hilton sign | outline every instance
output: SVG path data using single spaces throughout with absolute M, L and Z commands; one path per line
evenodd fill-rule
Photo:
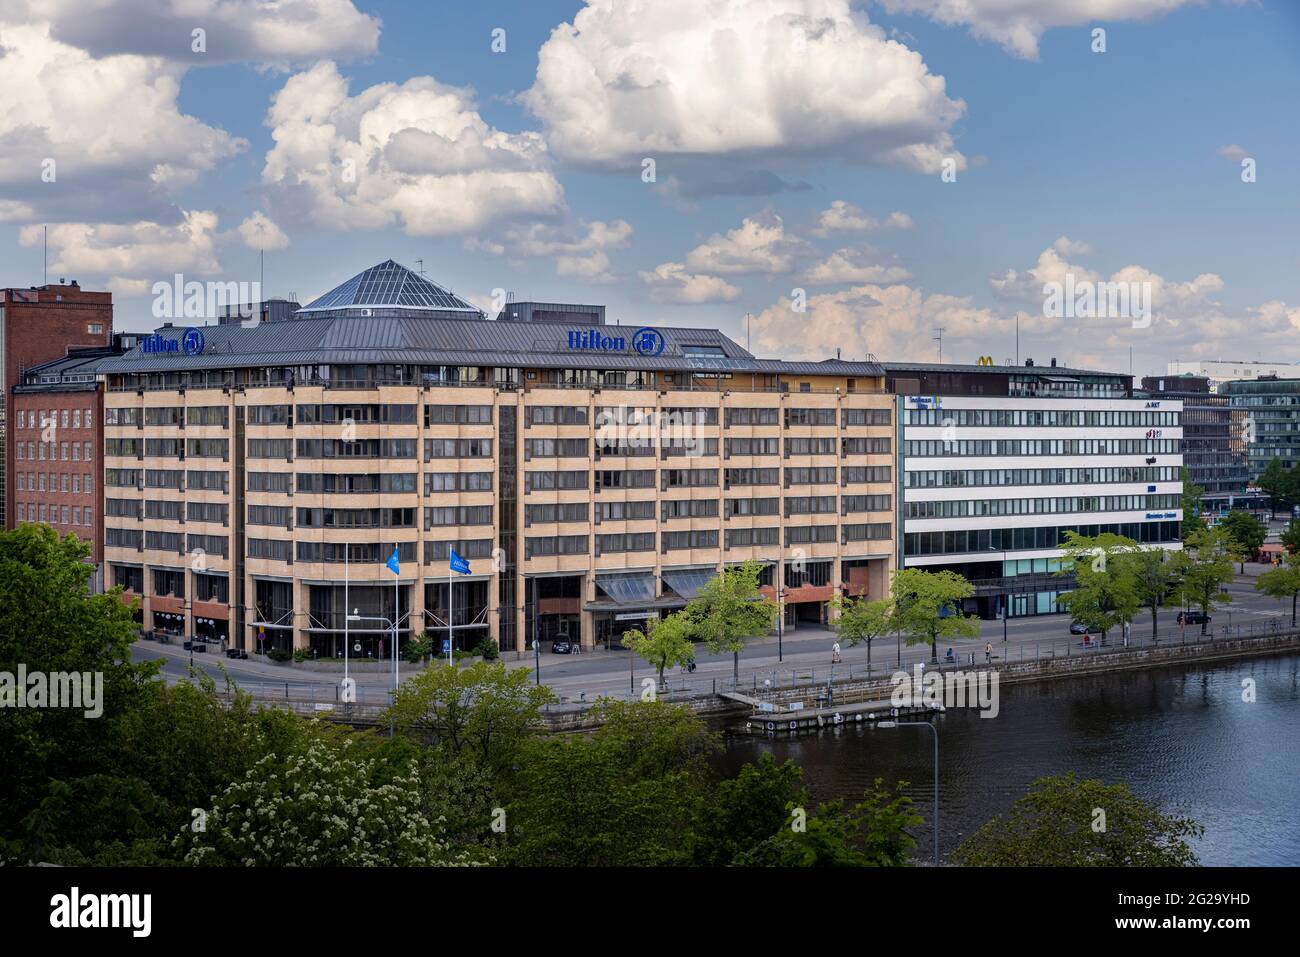
M 567 335 L 567 347 L 569 351 L 614 352 L 626 352 L 629 348 L 628 340 L 623 335 L 608 335 L 596 330 L 570 330 Z M 633 334 L 631 340 L 631 349 L 640 355 L 650 357 L 658 356 L 664 352 L 666 341 L 662 333 L 650 327 L 642 327 Z

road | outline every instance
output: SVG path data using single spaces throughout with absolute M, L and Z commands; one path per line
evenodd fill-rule
M 627 650 L 595 650 L 573 655 L 540 654 L 540 679 L 566 701 L 590 700 L 603 695 L 626 697 L 640 694 L 643 680 L 654 677 L 654 670 Z M 795 679 L 818 682 L 831 676 L 831 649 L 836 637 L 828 629 L 803 627 L 779 640 L 774 635 L 748 642 L 738 664 L 742 684 L 762 685 L 766 680 L 785 685 Z M 983 662 L 985 642 L 992 644 L 994 660 L 1032 659 L 1037 655 L 1081 653 L 1081 638 L 1068 635 L 1069 616 L 1048 615 L 1007 620 L 1004 643 L 1002 621 L 982 621 L 980 638 L 948 643 L 938 651 L 942 657 L 950 644 L 959 660 Z M 288 666 L 202 654 L 193 656 L 196 667 L 224 687 L 223 668 L 238 685 L 262 697 L 288 697 L 335 701 L 341 673 L 309 671 Z M 1228 588 L 1232 603 L 1215 610 L 1211 627 L 1217 637 L 1223 630 L 1281 619 L 1290 624 L 1290 604 L 1257 594 L 1252 581 L 1266 566 L 1250 566 Z M 695 674 L 675 672 L 666 675 L 669 690 L 709 690 L 733 679 L 732 655 L 713 655 L 700 646 Z M 905 646 L 892 639 L 874 642 L 869 652 L 876 673 L 930 660 L 929 646 Z M 134 659 L 162 658 L 164 677 L 169 681 L 186 680 L 191 656 L 179 646 L 140 641 L 133 646 Z M 390 698 L 393 681 L 391 672 L 353 672 L 360 702 L 383 703 Z M 835 678 L 866 672 L 868 647 L 842 648 L 842 662 L 834 667 Z M 1179 640 L 1175 609 L 1160 610 L 1160 639 Z M 504 655 L 506 667 L 535 669 L 533 655 Z M 1130 633 L 1136 640 L 1151 636 L 1150 615 L 1139 616 Z M 419 668 L 403 665 L 403 681 Z M 1200 633 L 1193 625 L 1186 637 Z

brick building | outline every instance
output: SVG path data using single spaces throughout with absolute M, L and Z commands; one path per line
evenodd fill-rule
M 12 492 L 15 487 L 16 460 L 15 435 L 9 415 L 14 389 L 24 383 L 26 373 L 34 367 L 67 356 L 70 349 L 76 347 L 109 347 L 112 341 L 112 293 L 83 291 L 73 279 L 66 284 L 52 284 L 24 289 L 0 287 L 0 432 L 3 436 L 3 477 L 0 486 L 0 506 L 6 528 L 14 528 L 17 513 Z

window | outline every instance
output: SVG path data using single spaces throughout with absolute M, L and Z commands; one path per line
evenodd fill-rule
M 91 335 L 103 335 L 103 324 L 99 323 L 87 323 L 87 333 Z
M 588 522 L 588 503 L 572 503 L 525 505 L 525 525 L 564 522 Z
M 601 554 L 608 554 L 634 552 L 653 552 L 655 548 L 655 532 L 639 532 L 620 534 L 605 534 L 595 536 L 597 552 Z
M 662 533 L 662 543 L 664 551 L 688 549 L 709 549 L 718 547 L 718 530 L 708 530 L 675 531 Z
M 425 425 L 481 424 L 490 425 L 492 421 L 492 406 L 426 405 L 425 410 Z
M 655 503 L 652 499 L 642 501 L 610 502 L 600 502 L 596 504 L 596 514 L 600 522 L 623 521 L 653 520 L 655 516 Z M 652 543 L 649 550 L 653 550 Z
M 168 569 L 153 569 L 153 594 L 159 596 L 170 596 L 181 598 L 185 597 L 185 573 L 181 571 Z

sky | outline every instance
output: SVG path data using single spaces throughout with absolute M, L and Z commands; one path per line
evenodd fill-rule
M 159 282 L 264 282 L 263 293 L 307 302 L 370 265 L 392 257 L 494 314 L 505 297 L 605 304 L 610 322 L 719 328 L 761 356 L 922 361 L 1033 360 L 1146 375 L 1165 371 L 1167 361 L 1224 358 L 1300 361 L 1300 4 L 1289 0 L 530 0 L 484 3 L 335 0 L 0 0 L 0 287 L 41 284 L 48 228 L 48 276 L 114 292 L 116 329 L 154 329 Z

